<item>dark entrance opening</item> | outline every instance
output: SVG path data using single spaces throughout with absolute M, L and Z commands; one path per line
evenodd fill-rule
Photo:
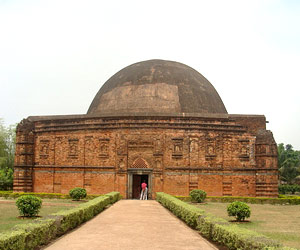
M 139 199 L 140 197 L 141 189 L 141 185 L 144 180 L 145 180 L 146 183 L 149 190 L 148 179 L 148 175 L 141 175 L 133 174 L 132 189 L 132 198 L 135 199 Z

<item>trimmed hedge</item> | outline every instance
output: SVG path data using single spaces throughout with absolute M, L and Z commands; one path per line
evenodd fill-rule
M 61 218 L 60 223 L 59 234 L 64 234 L 65 232 L 74 228 L 86 221 L 92 218 L 103 210 L 106 206 L 115 202 L 120 199 L 119 198 L 119 193 L 117 192 L 112 192 L 107 195 L 96 198 L 86 203 L 81 204 L 74 208 L 68 210 L 64 210 L 53 214 L 55 216 L 59 218 Z
M 157 192 L 159 193 L 156 193 L 156 200 L 160 203 L 165 207 L 167 208 L 178 217 L 184 221 L 190 226 L 193 228 L 197 228 L 197 220 L 200 216 L 205 214 L 204 210 L 201 210 L 196 207 L 192 205 L 190 205 L 172 196 L 161 192 Z
M 24 248 L 27 249 L 34 249 L 38 246 L 47 244 L 51 239 L 55 238 L 58 226 L 55 219 L 37 219 L 39 220 L 35 220 L 31 223 L 16 225 L 12 230 L 23 231 L 24 235 L 25 235 Z
M 82 223 L 92 218 L 103 210 L 108 205 L 118 201 L 121 197 L 119 192 L 112 192 L 96 198 L 69 210 L 61 211 L 50 215 L 44 218 L 33 220 L 32 223 L 17 225 L 11 230 L 0 234 L 0 249 L 11 250 L 29 250 L 34 249 L 38 246 L 46 244 L 50 242 L 50 240 L 76 227 Z
M 284 194 L 288 193 L 295 194 L 296 192 L 300 192 L 300 185 L 294 184 L 291 185 L 285 184 L 281 185 L 278 186 L 278 191 L 280 194 Z
M 286 196 L 280 195 L 279 198 L 258 197 L 244 197 L 224 196 L 208 196 L 206 197 L 206 201 L 215 202 L 230 203 L 235 201 L 239 201 L 254 204 L 272 204 L 299 205 L 300 203 L 300 197 L 298 196 Z M 177 198 L 183 201 L 189 202 L 191 201 L 191 197 L 187 196 L 174 196 Z
M 174 197 L 182 201 L 187 202 L 191 202 L 191 197 L 189 196 L 179 196 L 175 195 Z M 208 197 L 209 196 L 205 197 L 208 198 Z
M 6 233 L 0 233 L 0 249 L 3 250 L 9 250 L 26 249 L 26 239 L 27 233 L 23 230 L 15 231 L 17 230 L 12 230 Z
M 220 197 L 215 197 L 211 196 L 207 198 L 208 201 L 217 202 L 224 202 L 224 203 L 236 201 L 240 201 L 248 203 L 257 204 L 282 204 L 299 205 L 300 203 L 300 197 L 290 198 L 278 198 L 258 197 L 232 197 L 228 196 Z
M 273 250 L 274 249 L 282 249 L 281 244 L 265 236 L 255 232 L 246 229 L 240 228 L 236 225 L 232 225 L 227 221 L 221 218 L 217 218 L 213 215 L 206 212 L 192 205 L 186 203 L 170 195 L 160 192 L 156 193 L 156 197 L 157 201 L 167 208 L 178 217 L 184 221 L 193 228 L 198 230 L 202 235 L 218 243 L 226 246 L 230 249 L 270 249 L 271 246 Z M 287 249 L 293 249 L 291 248 L 284 248 Z
M 58 199 L 72 199 L 69 194 L 53 193 L 42 193 L 26 192 L 22 192 L 4 191 L 0 191 L 0 197 L 9 198 L 15 199 L 23 195 L 34 195 L 41 198 Z M 96 194 L 94 195 L 87 195 L 86 199 L 93 199 L 97 197 L 104 195 L 102 194 Z

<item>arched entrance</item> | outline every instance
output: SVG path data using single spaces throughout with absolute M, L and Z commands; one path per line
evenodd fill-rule
M 151 199 L 152 195 L 152 173 L 153 169 L 149 168 L 149 163 L 148 165 L 147 161 L 142 158 L 137 158 L 128 170 L 128 182 L 127 197 L 130 199 L 139 199 L 141 190 L 141 184 L 144 180 L 147 184 L 148 190 L 148 199 Z

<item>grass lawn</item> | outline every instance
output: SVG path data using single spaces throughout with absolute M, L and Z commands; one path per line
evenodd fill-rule
M 8 200 L 0 199 L 0 233 L 2 232 L 10 229 L 17 224 L 23 224 L 31 221 L 33 219 L 24 219 L 18 218 L 19 214 L 19 212 L 15 204 L 15 200 Z M 80 202 L 62 199 L 43 199 L 43 202 L 42 207 L 38 215 L 42 217 L 55 212 L 72 208 L 83 202 Z
M 263 204 L 265 205 L 257 204 L 248 204 L 251 209 L 251 216 L 247 219 L 251 222 L 247 223 L 234 223 L 241 227 L 258 232 L 278 241 L 280 241 L 283 245 L 300 249 L 300 205 L 275 205 Z M 229 221 L 234 219 L 234 217 L 228 217 L 227 212 L 227 207 L 229 203 L 209 203 L 202 204 L 197 204 L 198 207 L 208 212 L 217 216 L 225 219 Z

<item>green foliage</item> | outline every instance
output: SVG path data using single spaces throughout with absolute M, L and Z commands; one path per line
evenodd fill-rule
M 294 194 L 297 192 L 300 192 L 300 185 L 295 184 L 291 185 L 283 184 L 285 185 L 279 185 L 278 190 L 279 193 L 281 194 L 285 194 L 289 193 Z
M 238 201 L 235 201 L 228 205 L 227 210 L 228 216 L 232 216 L 236 217 L 236 220 L 239 221 L 244 221 L 245 219 L 250 217 L 251 212 L 250 208 L 246 203 Z
M 215 202 L 228 203 L 236 201 L 239 201 L 254 204 L 274 204 L 295 205 L 299 205 L 300 203 L 300 196 L 287 196 L 279 195 L 279 198 L 258 197 L 245 197 L 225 196 L 207 196 L 206 200 L 208 201 Z M 177 198 L 183 201 L 190 202 L 191 198 L 187 196 L 174 196 Z
M 40 209 L 42 205 L 42 200 L 38 197 L 31 195 L 23 195 L 17 199 L 16 204 L 19 211 L 22 216 L 31 217 L 38 215 Z
M 264 247 L 263 250 L 297 250 L 297 249 L 289 247 L 282 246 L 284 247 L 280 246 L 282 247 Z
M 34 195 L 41 198 L 58 199 L 71 199 L 71 198 L 68 194 L 54 193 L 44 193 L 22 192 L 4 191 L 0 191 L 0 197 L 8 198 L 12 198 L 14 199 L 19 197 L 23 195 Z M 102 194 L 97 194 L 99 195 L 93 194 L 95 195 L 87 195 L 86 198 L 90 200 L 100 196 L 102 196 Z
M 47 218 L 43 218 L 35 220 L 30 223 L 15 226 L 12 230 L 4 233 L 0 233 L 0 249 L 11 250 L 33 250 L 38 248 L 38 246 L 46 244 L 50 242 L 54 238 L 90 219 L 102 211 L 107 205 L 115 202 L 120 199 L 120 193 L 116 192 L 112 192 L 96 198 L 88 202 L 81 204 L 75 208 L 69 210 L 65 210 L 51 215 Z
M 205 191 L 198 189 L 193 189 L 195 190 L 190 191 L 191 201 L 194 202 L 202 203 L 205 200 L 206 196 L 207 195 Z
M 175 195 L 174 197 L 182 201 L 187 202 L 191 202 L 191 197 L 189 196 L 181 196 Z
M 60 235 L 76 227 L 82 223 L 92 218 L 97 214 L 104 210 L 107 205 L 115 202 L 119 200 L 120 196 L 119 192 L 112 192 L 105 195 L 96 198 L 86 203 L 81 204 L 76 207 L 69 210 L 65 210 L 54 214 L 57 218 L 60 218 L 60 227 L 58 233 Z
M 74 200 L 78 200 L 77 201 L 82 199 L 86 197 L 87 195 L 87 193 L 85 189 L 83 188 L 78 187 L 71 189 L 69 192 L 70 197 Z
M 13 186 L 13 169 L 9 168 L 5 169 L 0 169 L 0 190 L 11 190 Z
M 293 194 L 297 193 L 295 192 L 300 192 L 300 185 L 294 184 L 290 186 L 290 192 Z
M 25 231 L 21 230 L 13 230 L 15 231 L 10 231 L 5 233 L 1 233 L 0 236 L 0 249 L 7 250 L 17 250 L 15 249 L 21 250 L 25 250 L 26 248 L 26 241 L 25 243 L 26 235 L 27 235 Z
M 280 144 L 278 144 L 278 166 L 280 174 L 280 179 L 288 184 L 292 184 L 296 181 L 296 177 L 300 175 L 300 151 L 294 151 L 292 145 L 288 144 L 285 147 L 283 143 Z
M 16 139 L 15 130 L 16 126 L 14 125 L 8 126 L 10 127 L 6 127 L 3 125 L 3 121 L 4 120 L 0 119 L 0 190 L 8 190 L 12 189 L 13 183 L 13 166 L 14 162 L 15 146 L 15 137 Z
M 47 219 L 41 219 L 35 220 L 31 223 L 17 225 L 11 230 L 24 231 L 25 233 L 25 240 L 26 248 L 24 249 L 35 249 L 38 247 L 36 246 L 47 244 L 51 239 L 55 238 L 57 229 L 57 224 L 55 219 L 49 219 L 45 218 Z
M 167 208 L 178 217 L 184 221 L 190 226 L 195 229 L 197 225 L 197 221 L 198 217 L 205 213 L 203 212 L 205 211 L 198 209 L 198 208 L 194 206 L 181 201 L 178 199 L 170 195 L 164 193 L 158 192 L 160 193 L 156 193 L 156 197 L 157 201 L 161 203 L 163 206 Z
M 241 228 L 231 224 L 227 221 L 223 219 L 214 216 L 200 209 L 195 206 L 188 204 L 172 196 L 164 193 L 158 192 L 160 193 L 156 193 L 156 198 L 163 206 L 167 208 L 178 217 L 184 221 L 190 226 L 198 230 L 201 234 L 210 239 L 218 243 L 226 246 L 230 249 L 262 249 L 265 247 L 281 247 L 279 243 L 272 240 L 264 236 L 253 231 Z

